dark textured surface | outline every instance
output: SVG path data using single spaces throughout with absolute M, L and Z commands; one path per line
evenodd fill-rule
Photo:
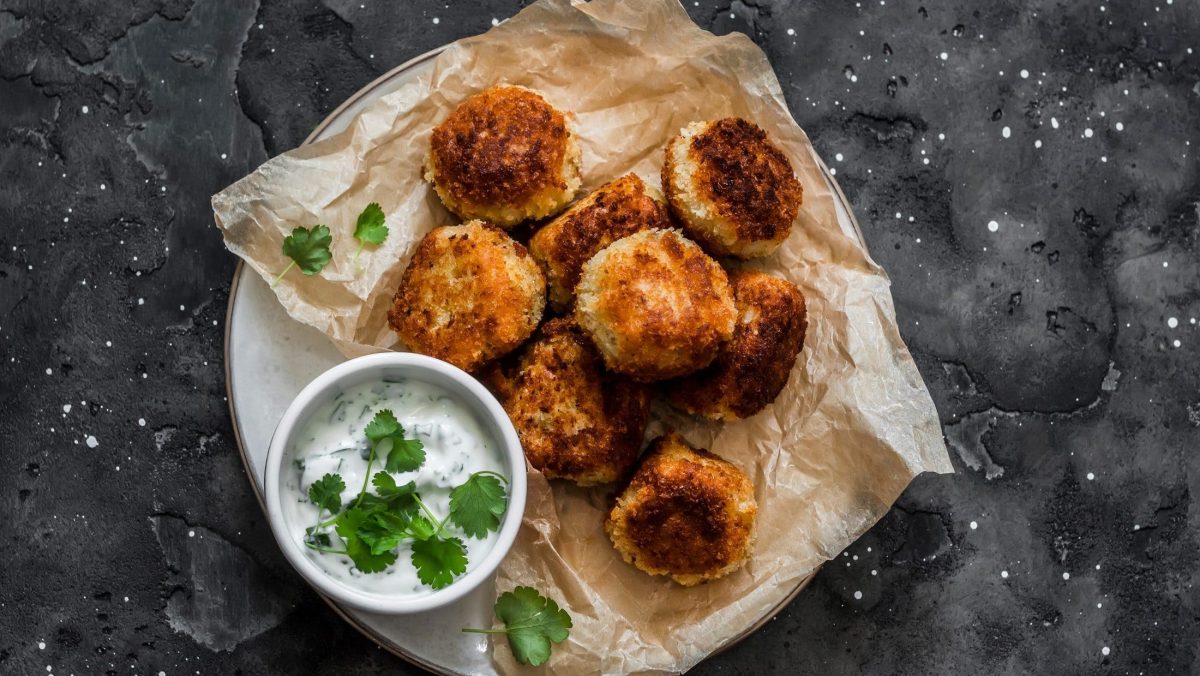
M 1200 477 L 1200 369 L 1198 365 L 1200 169 L 1200 8 L 1195 1 L 929 3 L 900 0 L 741 3 L 717 8 L 707 0 L 687 9 L 706 28 L 747 31 L 769 53 L 795 115 L 839 178 L 863 225 L 873 255 L 891 273 L 902 331 L 938 403 L 958 474 L 919 478 L 884 520 L 824 570 L 795 603 L 750 639 L 698 668 L 696 673 L 1186 673 L 1200 670 L 1197 516 L 1190 494 Z M 378 73 L 432 47 L 481 31 L 518 10 L 516 3 L 280 2 L 158 1 L 3 2 L 0 6 L 0 353 L 0 673 L 111 674 L 370 674 L 415 671 L 348 628 L 301 584 L 279 555 L 240 467 L 224 399 L 221 323 L 234 263 L 212 225 L 208 197 L 273 155 L 296 146 L 323 116 Z

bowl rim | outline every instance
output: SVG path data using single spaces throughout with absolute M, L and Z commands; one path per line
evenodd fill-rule
M 384 614 L 408 614 L 422 612 L 452 604 L 488 580 L 511 549 L 523 519 L 527 488 L 524 454 L 515 427 L 496 398 L 475 378 L 453 365 L 429 356 L 408 352 L 384 352 L 349 359 L 323 372 L 304 387 L 291 402 L 275 428 L 267 453 L 264 481 L 265 507 L 273 536 L 288 561 L 304 579 L 323 593 L 341 603 L 366 611 Z M 463 389 L 481 405 L 471 409 L 484 411 L 499 432 L 496 442 L 501 446 L 501 455 L 509 466 L 508 505 L 494 546 L 477 566 L 442 589 L 415 598 L 393 598 L 356 589 L 331 577 L 323 568 L 309 558 L 292 536 L 282 506 L 280 489 L 283 461 L 298 426 L 300 412 L 311 403 L 332 394 L 332 390 L 351 378 L 386 367 L 397 367 L 411 369 L 432 384 L 452 383 Z

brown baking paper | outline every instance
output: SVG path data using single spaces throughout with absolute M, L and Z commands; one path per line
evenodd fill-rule
M 486 34 L 459 41 L 437 57 L 433 70 L 368 107 L 344 133 L 274 158 L 212 200 L 227 246 L 268 281 L 287 265 L 279 244 L 295 225 L 328 224 L 334 233 L 333 260 L 317 277 L 290 272 L 274 290 L 292 317 L 326 332 L 348 356 L 399 347 L 384 315 L 415 242 L 432 227 L 455 221 L 420 175 L 431 128 L 465 97 L 501 81 L 539 89 L 555 106 L 575 113 L 587 190 L 632 170 L 657 186 L 665 140 L 692 121 L 738 115 L 760 124 L 790 157 L 804 188 L 804 203 L 792 234 L 777 254 L 750 264 L 798 283 L 808 300 L 809 334 L 787 386 L 772 406 L 750 419 L 724 426 L 702 423 L 657 405 L 651 432 L 673 425 L 694 445 L 708 448 L 745 470 L 754 482 L 759 508 L 756 549 L 747 567 L 723 580 L 690 589 L 639 572 L 622 561 L 601 529 L 610 488 L 586 490 L 547 480 L 532 470 L 523 529 L 499 573 L 498 588 L 531 585 L 561 602 L 575 621 L 570 636 L 541 670 L 551 674 L 676 672 L 686 670 L 756 624 L 820 566 L 850 544 L 885 513 L 914 475 L 923 471 L 952 472 L 932 401 L 899 335 L 887 277 L 857 241 L 844 234 L 837 222 L 833 196 L 805 134 L 792 120 L 766 56 L 743 34 L 716 37 L 694 25 L 676 0 L 600 0 L 573 7 L 567 0 L 541 0 Z M 391 233 L 384 245 L 360 255 L 361 271 L 352 266 L 354 218 L 371 201 L 382 203 Z M 494 641 L 496 667 L 505 672 L 519 671 L 504 639 Z

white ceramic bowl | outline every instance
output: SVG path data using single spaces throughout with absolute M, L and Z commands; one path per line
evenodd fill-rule
M 361 357 L 344 362 L 324 372 L 305 387 L 290 404 L 277 426 L 268 451 L 265 474 L 265 501 L 272 531 L 287 559 L 308 582 L 335 601 L 366 611 L 389 614 L 405 614 L 421 612 L 451 604 L 488 579 L 508 552 L 520 527 L 526 499 L 526 480 L 524 455 L 515 429 L 498 401 L 473 377 L 451 364 L 416 353 L 390 352 Z M 442 387 L 460 400 L 476 417 L 480 425 L 496 442 L 508 476 L 508 506 L 494 546 L 475 567 L 446 587 L 421 597 L 399 597 L 356 589 L 333 578 L 311 559 L 288 525 L 281 503 L 281 469 L 292 451 L 293 436 L 310 414 L 345 389 L 367 382 L 402 377 L 423 381 Z

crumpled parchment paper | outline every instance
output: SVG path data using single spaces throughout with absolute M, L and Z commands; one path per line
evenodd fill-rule
M 716 37 L 694 25 L 676 0 L 598 0 L 576 6 L 565 0 L 541 0 L 485 34 L 458 41 L 438 56 L 431 72 L 375 102 L 338 136 L 280 155 L 213 198 L 214 211 L 228 247 L 268 281 L 286 266 L 280 243 L 295 225 L 328 224 L 334 234 L 333 261 L 316 277 L 290 272 L 274 290 L 292 318 L 323 330 L 348 356 L 400 347 L 386 323 L 386 310 L 415 243 L 432 227 L 455 221 L 420 175 L 431 129 L 467 96 L 501 81 L 539 89 L 558 108 L 574 112 L 582 144 L 585 190 L 633 170 L 656 186 L 666 140 L 689 122 L 738 114 L 761 125 L 790 158 L 804 187 L 804 203 L 791 236 L 777 254 L 750 264 L 798 283 L 808 300 L 809 332 L 788 384 L 773 405 L 751 419 L 722 426 L 703 423 L 658 405 L 653 430 L 672 425 L 695 445 L 708 448 L 744 469 L 755 483 L 759 512 L 756 551 L 746 568 L 720 581 L 689 589 L 635 570 L 620 559 L 601 528 L 610 488 L 586 489 L 547 481 L 532 469 L 524 526 L 498 577 L 499 590 L 529 584 L 558 600 L 571 613 L 575 628 L 541 671 L 548 674 L 677 672 L 686 670 L 743 632 L 884 515 L 914 475 L 923 471 L 952 472 L 933 403 L 899 335 L 887 277 L 858 242 L 845 235 L 837 224 L 833 197 L 805 134 L 792 119 L 766 55 L 742 34 Z M 383 245 L 360 255 L 361 271 L 352 264 L 354 218 L 369 201 L 381 202 L 392 234 Z M 533 671 L 515 664 L 503 638 L 493 642 L 498 670 Z

